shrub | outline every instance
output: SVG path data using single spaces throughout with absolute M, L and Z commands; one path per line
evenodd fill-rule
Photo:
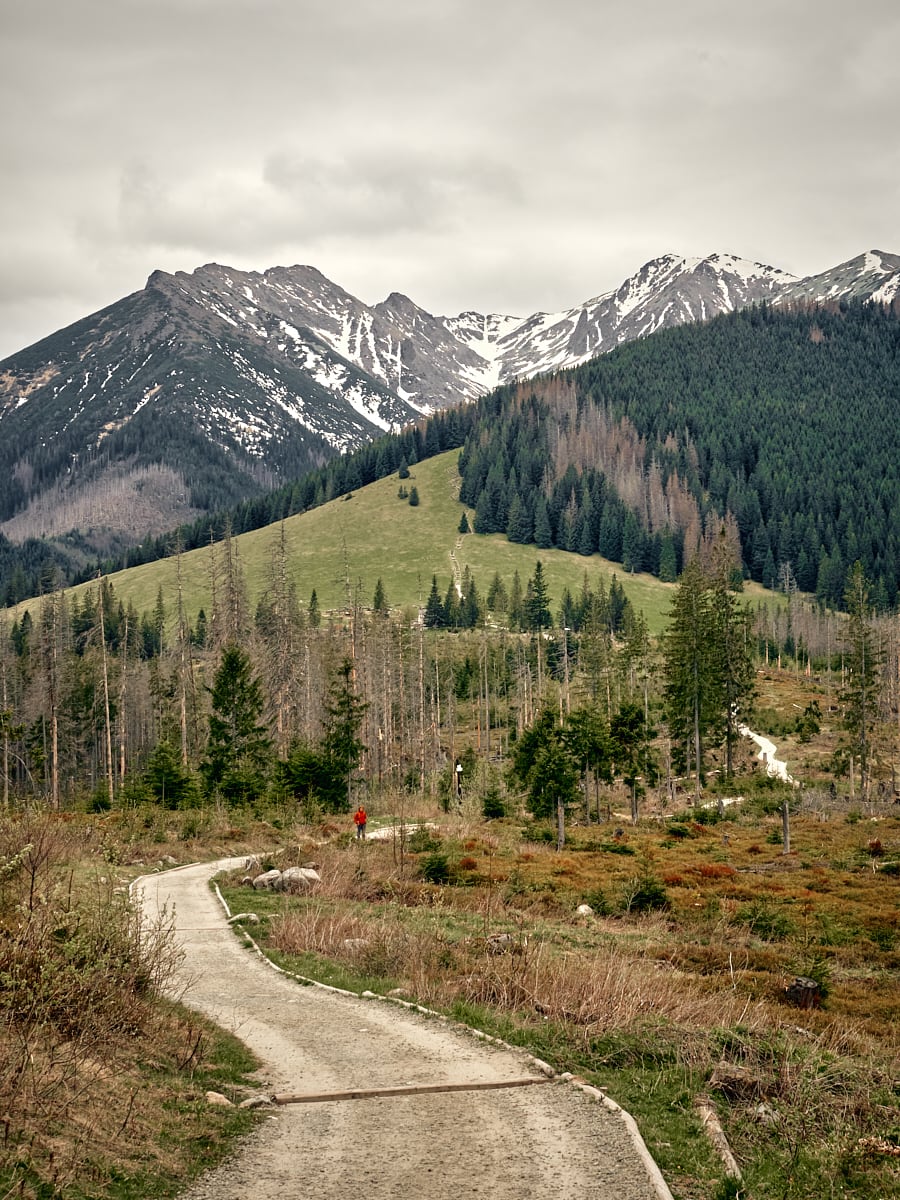
M 649 871 L 645 871 L 626 882 L 623 892 L 623 908 L 628 912 L 644 912 L 666 908 L 669 902 L 665 885 Z
M 522 829 L 522 836 L 523 840 L 534 843 L 542 843 L 555 844 L 557 839 L 557 834 L 555 830 L 548 825 L 534 822 L 530 822 Z
M 506 809 L 500 794 L 499 789 L 495 787 L 491 787 L 484 794 L 482 800 L 482 810 L 485 820 L 502 819 L 506 814 Z
M 598 888 L 588 891 L 583 894 L 583 903 L 587 904 L 593 909 L 595 914 L 605 916 L 610 914 L 612 910 L 610 904 L 602 890 Z
M 757 936 L 767 940 L 783 940 L 793 934 L 793 925 L 785 913 L 766 900 L 757 899 L 742 907 L 736 914 L 736 920 L 744 924 Z
M 436 850 L 425 856 L 420 865 L 420 874 L 425 881 L 434 884 L 445 884 L 451 881 L 451 869 L 447 854 L 440 850 Z
M 681 822 L 672 822 L 667 827 L 666 832 L 668 836 L 677 840 L 682 840 L 695 836 L 689 826 Z
M 428 853 L 437 850 L 441 845 L 441 839 L 425 826 L 420 826 L 410 834 L 407 845 L 410 852 L 415 853 Z
M 704 879 L 715 879 L 730 878 L 736 875 L 736 870 L 732 867 L 723 863 L 704 863 L 692 868 L 693 873 Z

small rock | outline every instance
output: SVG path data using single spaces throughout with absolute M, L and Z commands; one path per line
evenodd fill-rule
M 348 950 L 357 951 L 366 948 L 369 944 L 366 939 L 358 938 L 347 938 L 342 941 L 343 947 Z
M 759 1098 L 763 1091 L 763 1083 L 759 1076 L 750 1069 L 740 1064 L 720 1062 L 713 1071 L 709 1080 L 710 1088 L 719 1091 L 732 1100 Z
M 214 1106 L 229 1107 L 234 1107 L 233 1102 L 220 1092 L 212 1091 L 206 1091 L 206 1097 L 207 1103 Z
M 527 944 L 527 937 L 519 941 L 511 933 L 499 933 L 486 938 L 485 945 L 486 953 L 495 955 L 509 953 L 522 954 Z
M 281 871 L 274 869 L 263 873 L 255 877 L 252 882 L 252 885 L 255 890 L 276 890 L 277 881 L 281 879 Z
M 241 1102 L 238 1107 L 242 1109 L 255 1109 L 274 1104 L 273 1098 L 267 1095 L 256 1095 L 248 1098 Z
M 577 915 L 582 916 L 590 916 L 594 915 L 594 909 L 589 905 L 585 903 L 578 906 L 576 910 Z
M 165 866 L 178 866 L 178 860 L 170 855 L 165 855 L 160 860 L 161 864 Z
M 753 1110 L 756 1120 L 762 1124 L 770 1127 L 778 1124 L 780 1120 L 779 1116 L 772 1107 L 765 1103 L 761 1103 Z

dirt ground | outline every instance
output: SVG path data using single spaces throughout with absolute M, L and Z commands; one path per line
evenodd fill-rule
M 247 1195 L 330 1200 L 358 1195 L 374 1200 L 393 1198 L 524 1200 L 535 1197 L 580 1200 L 671 1200 L 668 1191 L 622 1117 L 568 1083 L 555 1081 L 539 1086 L 290 1104 L 268 1110 L 261 1129 L 242 1142 L 232 1158 L 184 1193 L 185 1200 L 246 1200 Z M 359 998 L 301 985 L 269 968 L 237 940 L 207 882 L 211 875 L 238 862 L 226 860 L 147 877 L 137 882 L 147 920 L 166 912 L 186 953 L 175 988 L 186 1002 L 241 1038 L 263 1062 L 260 1078 L 265 1092 L 291 1095 L 406 1086 L 516 1080 L 541 1074 L 524 1053 L 486 1044 L 452 1024 L 376 999 Z

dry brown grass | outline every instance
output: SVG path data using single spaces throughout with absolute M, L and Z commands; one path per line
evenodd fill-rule
M 148 930 L 109 879 L 83 864 L 92 839 L 85 826 L 43 814 L 0 817 L 0 1194 L 23 1197 L 103 1194 L 112 1174 L 158 1177 L 185 1174 L 197 1152 L 182 1136 L 186 1107 L 203 1095 L 198 1078 L 221 1039 L 199 1020 L 158 999 L 173 966 L 174 954 L 164 925 Z M 208 1128 L 211 1149 L 221 1137 L 198 1105 L 196 1130 Z

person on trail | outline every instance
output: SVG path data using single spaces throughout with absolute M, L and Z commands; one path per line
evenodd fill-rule
M 365 839 L 366 833 L 367 815 L 365 810 L 361 804 L 354 815 L 354 822 L 356 826 L 356 833 L 357 839 Z

